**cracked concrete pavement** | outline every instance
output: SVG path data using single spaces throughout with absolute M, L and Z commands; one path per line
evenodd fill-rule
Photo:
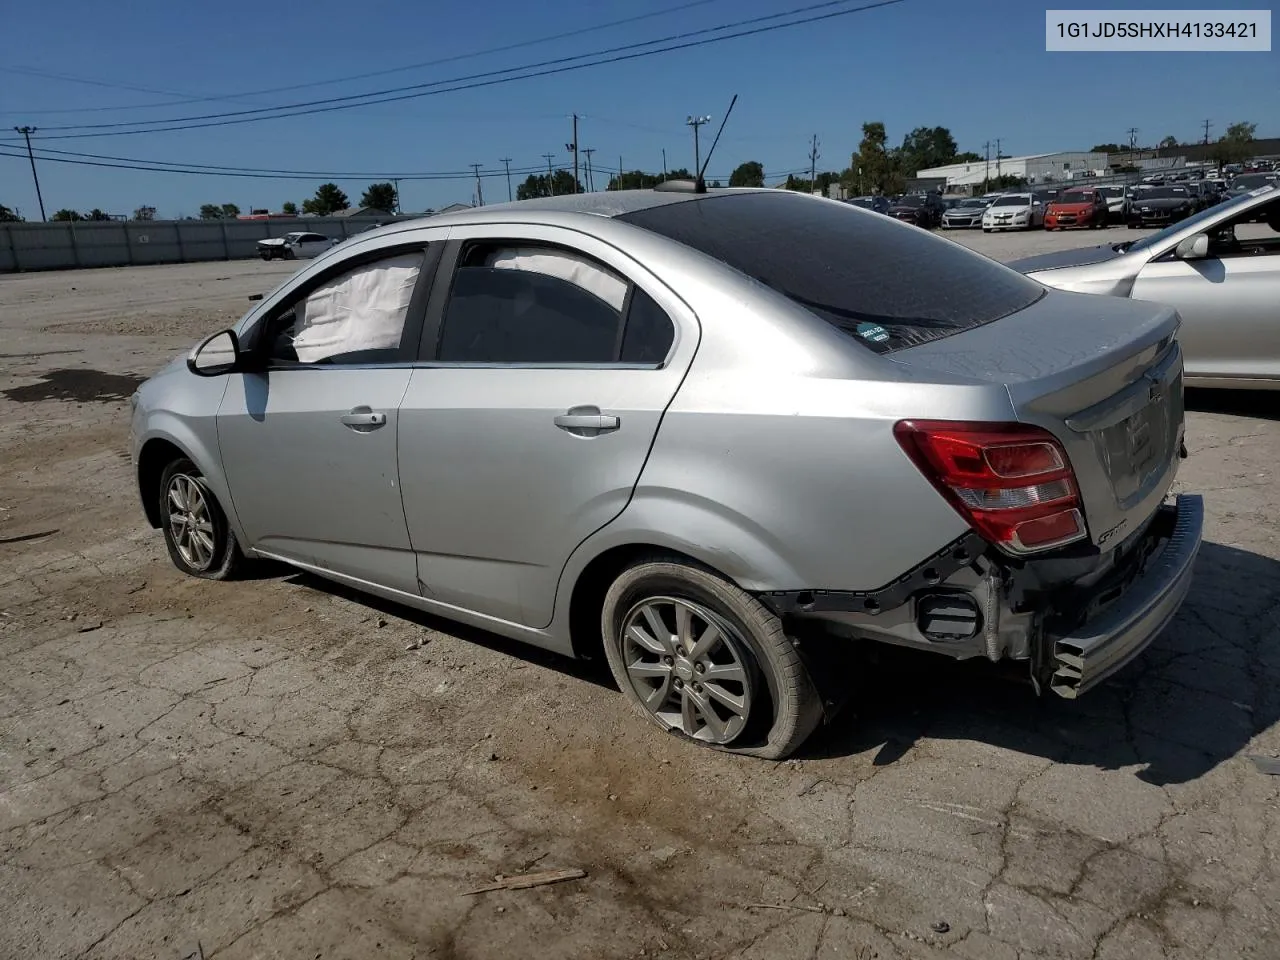
M 250 262 L 0 276 L 0 856 L 0 958 L 505 958 L 970 958 L 974 960 L 1280 957 L 1280 778 L 1261 775 L 1249 755 L 1280 755 L 1280 554 L 1273 487 L 1280 447 L 1280 397 L 1192 395 L 1182 488 L 1205 492 L 1209 525 L 1192 595 L 1179 618 L 1139 662 L 1079 702 L 1041 701 L 986 667 L 888 651 L 864 669 L 852 707 L 792 762 L 772 764 L 691 749 L 636 721 L 600 668 L 553 657 L 273 567 L 247 583 L 211 583 L 180 577 L 140 515 L 126 455 L 127 397 L 136 379 L 243 311 L 246 295 L 277 284 L 290 266 Z M 464 896 L 496 875 L 581 866 L 587 878 L 534 889 Z M 1041 235 L 963 239 L 1006 259 L 1098 239 Z

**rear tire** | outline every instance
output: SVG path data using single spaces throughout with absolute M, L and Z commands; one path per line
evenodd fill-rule
M 158 496 L 158 508 L 167 549 L 174 565 L 182 572 L 191 576 L 215 580 L 233 579 L 247 564 L 224 513 L 196 465 L 187 458 L 179 458 L 168 465 L 162 473 Z
M 622 571 L 604 598 L 601 626 L 607 660 L 621 692 L 637 712 L 668 732 L 703 746 L 773 760 L 786 758 L 806 740 L 823 717 L 821 700 L 792 640 L 786 635 L 780 620 L 756 599 L 707 568 L 673 557 L 655 554 Z

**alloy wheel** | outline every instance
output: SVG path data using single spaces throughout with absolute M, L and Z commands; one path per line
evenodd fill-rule
M 693 601 L 671 597 L 651 597 L 637 604 L 625 617 L 621 631 L 623 660 L 630 684 L 646 709 L 664 726 L 697 740 L 718 745 L 728 744 L 740 735 L 747 724 L 753 704 L 753 676 L 745 642 L 725 619 Z
M 215 545 L 213 521 L 206 496 L 198 481 L 189 475 L 179 473 L 170 478 L 167 493 L 168 523 L 173 543 L 184 562 L 195 570 L 204 571 L 213 559 Z

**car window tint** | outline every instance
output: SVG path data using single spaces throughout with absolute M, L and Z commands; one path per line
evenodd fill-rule
M 390 362 L 398 358 L 410 303 L 422 262 L 422 253 L 414 252 L 362 265 L 323 283 L 289 309 L 271 347 L 271 359 L 278 361 L 314 364 Z
M 1231 219 L 1217 229 L 1210 232 L 1210 253 L 1219 257 L 1238 256 L 1280 256 L 1280 196 L 1277 199 Z
M 445 314 L 438 356 L 440 361 L 491 363 L 605 363 L 614 362 L 628 284 L 608 269 L 580 255 L 554 248 L 489 247 L 476 245 L 466 251 L 455 276 Z
M 620 359 L 624 363 L 660 363 L 665 360 L 674 339 L 674 327 L 668 315 L 648 294 L 636 286 L 633 293 L 624 332 Z
M 786 296 L 871 349 L 884 353 L 943 337 L 1004 317 L 1033 303 L 1044 294 L 1044 288 L 1007 267 L 919 229 L 860 211 L 850 205 L 770 192 L 711 196 L 627 213 L 617 218 L 675 240 L 721 261 Z

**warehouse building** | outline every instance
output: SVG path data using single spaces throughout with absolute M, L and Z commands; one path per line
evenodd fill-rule
M 1104 153 L 1084 152 L 1060 152 L 1010 157 L 949 165 L 921 170 L 916 173 L 915 180 L 938 184 L 945 193 L 971 193 L 979 189 L 985 180 L 1002 176 L 1013 176 L 1024 179 L 1030 184 L 1042 184 L 1068 181 L 1088 176 L 1098 176 L 1107 174 L 1108 155 Z

